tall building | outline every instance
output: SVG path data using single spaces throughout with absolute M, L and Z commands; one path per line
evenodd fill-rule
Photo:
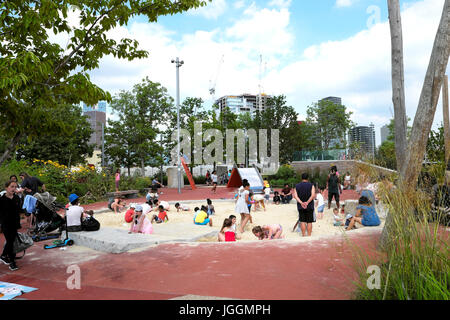
M 88 116 L 89 123 L 94 132 L 93 132 L 89 141 L 89 144 L 95 144 L 95 149 L 101 149 L 103 142 L 103 134 L 102 130 L 106 125 L 106 109 L 107 105 L 106 101 L 100 101 L 97 105 L 93 106 L 89 106 L 82 102 L 81 105 L 83 114 Z
M 368 126 L 360 126 L 350 129 L 348 137 L 349 137 L 349 143 L 351 144 L 355 142 L 361 143 L 361 149 L 365 152 L 372 157 L 374 156 L 375 152 L 376 143 L 375 138 L 375 131 L 374 126 L 372 123 Z
M 330 143 L 328 150 L 329 149 L 335 149 L 341 147 L 344 143 L 345 145 L 345 134 L 344 137 L 339 138 L 339 137 L 336 138 L 331 140 Z M 338 105 L 342 105 L 342 99 L 343 98 L 330 96 L 322 99 L 318 102 L 323 101 L 329 101 L 333 103 Z
M 235 114 L 239 114 L 247 112 L 251 113 L 251 114 L 260 109 L 260 111 L 264 111 L 266 107 L 268 107 L 267 103 L 269 98 L 271 98 L 271 96 L 264 94 L 261 95 L 261 109 L 260 106 L 260 102 L 259 95 L 244 94 L 237 96 L 224 96 L 216 100 L 215 104 L 219 106 L 219 112 L 223 112 L 226 106 Z
M 388 127 L 388 125 L 384 125 L 384 126 L 380 128 L 381 140 L 381 144 L 386 141 L 390 133 L 390 131 Z
M 320 101 L 330 101 L 336 104 L 341 105 L 342 105 L 342 98 L 338 97 L 335 97 L 332 96 L 324 98 Z

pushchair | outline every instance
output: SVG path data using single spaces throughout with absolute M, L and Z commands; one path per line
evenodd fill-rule
M 47 192 L 44 193 L 37 193 L 32 196 L 37 200 L 28 202 L 34 203 L 34 209 L 28 205 L 27 211 L 33 214 L 30 228 L 27 233 L 32 237 L 34 242 L 60 237 L 63 229 L 65 228 L 65 219 L 56 212 L 65 207 L 55 202 L 56 198 L 52 196 Z M 29 199 L 25 199 L 25 203 L 27 203 Z

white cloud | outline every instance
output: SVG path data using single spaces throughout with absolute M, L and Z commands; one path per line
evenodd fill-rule
M 353 5 L 357 0 L 336 0 L 336 2 L 335 6 L 339 8 L 345 7 L 349 7 Z
M 187 10 L 187 14 L 195 16 L 201 16 L 207 19 L 210 19 L 215 20 L 225 12 L 227 8 L 227 5 L 226 0 L 215 0 L 211 2 L 206 3 L 208 4 L 207 5 L 196 9 L 192 9 L 188 11 Z
M 292 0 L 271 0 L 268 5 L 272 7 L 287 8 L 291 5 Z

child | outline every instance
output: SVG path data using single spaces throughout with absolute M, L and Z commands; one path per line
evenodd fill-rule
M 245 225 L 246 225 L 248 221 L 251 221 L 251 215 L 249 209 L 249 203 L 251 206 L 251 200 L 249 196 L 250 185 L 246 180 L 243 184 L 243 189 L 239 191 L 239 195 L 235 208 L 235 212 L 241 215 L 240 233 L 244 232 Z
M 143 209 L 141 205 L 137 205 L 135 209 L 135 213 L 130 227 L 129 234 L 133 233 L 137 233 L 150 234 L 153 232 L 152 224 L 150 220 L 148 218 L 146 214 L 143 214 Z
M 242 238 L 237 234 L 237 228 L 236 223 L 237 219 L 235 215 L 230 215 L 229 218 L 232 222 L 232 224 L 231 228 L 235 234 L 236 239 L 239 240 Z
M 323 218 L 324 206 L 324 199 L 322 193 L 322 188 L 318 188 L 317 190 L 316 197 L 317 202 L 316 203 L 318 215 L 318 218 L 321 219 Z
M 207 211 L 208 215 L 213 215 L 215 214 L 215 210 L 213 205 L 211 199 L 207 199 Z
M 152 205 L 153 201 L 157 199 L 158 199 L 159 196 L 156 188 L 152 188 L 150 192 L 147 193 L 146 198 L 148 204 L 151 205 Z
M 341 208 L 341 214 L 345 214 L 345 204 L 343 204 Z
M 263 207 L 264 211 L 266 211 L 266 209 L 264 201 L 264 196 L 259 194 L 253 196 L 253 200 L 255 201 L 255 207 L 254 211 L 261 206 Z
M 266 186 L 264 189 L 264 195 L 265 203 L 268 204 L 270 200 L 270 198 L 271 190 L 269 186 Z
M 217 183 L 218 175 L 217 177 L 217 172 L 215 171 L 213 171 L 211 175 L 211 179 L 212 181 L 213 187 L 211 191 L 215 194 L 216 193 Z
M 279 193 L 280 192 L 276 191 L 275 190 L 273 200 L 274 204 L 279 205 L 281 202 L 281 196 L 280 198 Z
M 211 228 L 213 225 L 213 223 L 211 218 L 209 218 L 209 216 L 207 212 L 207 208 L 206 206 L 202 206 L 201 209 L 197 210 L 195 215 L 194 218 L 194 224 L 199 225 L 206 225 L 208 224 Z
M 333 209 L 334 226 L 342 226 L 344 225 L 343 221 L 346 219 L 340 217 L 339 214 L 339 210 L 336 208 Z
M 176 202 L 175 207 L 177 210 L 177 214 L 180 210 L 183 211 L 190 211 L 190 207 L 189 206 L 178 203 L 177 204 Z
M 93 210 L 89 210 L 85 212 L 86 215 L 81 224 L 82 226 L 82 230 L 85 231 L 98 231 L 100 228 L 100 222 L 93 217 L 94 213 L 94 211 Z
M 218 241 L 221 242 L 232 242 L 236 241 L 236 237 L 235 233 L 232 228 L 232 220 L 228 218 L 227 217 L 224 221 L 223 225 L 218 235 Z
M 274 225 L 256 226 L 252 229 L 253 234 L 260 240 L 269 240 L 278 239 L 282 238 L 282 226 L 279 224 L 272 224 Z
M 163 206 L 161 205 L 159 205 L 158 210 L 159 210 L 159 214 L 157 215 L 153 215 L 151 222 L 152 224 L 154 220 L 155 221 L 159 224 L 164 222 L 169 221 L 168 215 L 167 214 Z
M 164 201 L 160 201 L 159 199 L 155 199 L 153 202 L 153 207 L 154 207 L 153 211 L 157 211 L 159 210 L 159 206 L 161 205 L 163 206 L 165 210 L 169 211 L 170 209 L 170 204 L 168 202 Z
M 127 223 L 131 223 L 133 220 L 134 211 L 136 206 L 137 205 L 133 203 L 129 206 L 131 207 L 126 211 L 125 216 L 125 220 Z
M 126 204 L 124 201 L 123 203 L 121 197 L 117 197 L 110 200 L 108 204 L 108 208 L 116 213 L 116 214 L 121 211 L 121 209 L 125 208 Z

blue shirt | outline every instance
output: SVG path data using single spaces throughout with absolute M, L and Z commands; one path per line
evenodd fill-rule
M 374 206 L 357 205 L 356 210 L 360 209 L 362 214 L 362 219 L 361 223 L 365 226 L 377 226 L 381 223 Z

